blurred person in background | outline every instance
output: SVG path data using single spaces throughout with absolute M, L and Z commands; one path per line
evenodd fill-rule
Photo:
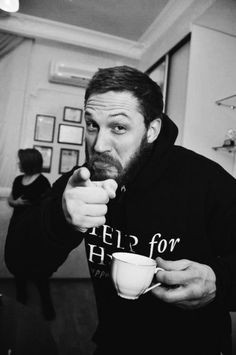
M 29 237 L 24 233 L 19 232 L 17 227 L 18 223 L 24 223 L 27 227 L 28 217 L 32 210 L 40 201 L 45 194 L 50 190 L 51 186 L 49 181 L 42 173 L 43 159 L 41 154 L 37 149 L 31 148 L 26 149 L 19 149 L 18 154 L 18 163 L 21 174 L 14 179 L 11 192 L 8 201 L 9 205 L 13 208 L 13 213 L 9 224 L 5 247 L 5 262 L 8 269 L 14 276 L 16 288 L 16 297 L 19 302 L 26 304 L 27 300 L 27 285 L 28 281 L 32 281 L 36 286 L 40 295 L 42 305 L 43 315 L 47 320 L 51 320 L 55 318 L 55 312 L 50 294 L 49 279 L 50 275 L 46 272 L 38 270 L 34 271 L 34 255 L 31 255 L 32 251 L 31 246 L 34 246 L 35 240 L 35 236 L 33 232 Z M 34 228 L 40 228 L 36 224 Z

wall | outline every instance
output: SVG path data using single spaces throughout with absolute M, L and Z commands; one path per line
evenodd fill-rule
M 10 184 L 15 174 L 17 166 L 16 163 L 16 152 L 19 148 L 20 136 L 23 119 L 23 112 L 26 86 L 27 86 L 29 62 L 31 54 L 32 40 L 25 39 L 14 51 L 0 59 L 0 76 L 1 80 L 0 91 L 0 190 L 7 188 L 9 189 Z
M 235 86 L 236 78 L 235 62 L 236 54 L 236 37 L 214 30 L 199 26 L 193 26 L 191 42 L 191 51 L 189 67 L 188 87 L 187 100 L 185 119 L 185 126 L 183 138 L 183 145 L 200 153 L 219 163 L 230 173 L 236 177 L 235 155 L 231 153 L 219 151 L 213 151 L 212 146 L 222 146 L 226 131 L 230 128 L 236 129 L 236 112 L 225 107 L 215 105 L 216 100 L 236 94 Z M 236 353 L 236 313 L 232 312 L 233 355 Z
M 27 40 L 8 56 L 0 61 L 0 68 L 1 82 L 7 83 L 4 87 L 0 102 L 0 110 L 1 114 L 0 123 L 5 130 L 1 138 L 1 157 L 0 196 L 0 277 L 7 277 L 11 276 L 5 266 L 3 256 L 6 233 L 12 210 L 8 206 L 6 200 L 9 193 L 13 179 L 18 173 L 16 162 L 16 153 L 19 148 L 32 147 L 34 144 L 53 147 L 53 155 L 51 173 L 44 173 L 52 183 L 60 176 L 58 172 L 61 148 L 80 149 L 80 165 L 84 160 L 84 145 L 74 145 L 62 144 L 57 142 L 58 127 L 60 123 L 70 124 L 63 121 L 63 110 L 64 106 L 83 108 L 84 89 L 82 88 L 65 85 L 49 83 L 48 74 L 51 61 L 64 61 L 78 65 L 85 65 L 95 68 L 120 64 L 134 64 L 132 60 L 102 52 L 82 49 L 74 46 L 45 40 Z M 84 243 L 71 252 L 66 262 L 59 268 L 54 277 L 68 278 L 73 277 L 89 277 L 88 268 L 84 250 Z M 34 141 L 34 134 L 36 114 L 52 115 L 56 117 L 56 122 L 53 142 L 42 142 Z M 83 119 L 79 126 L 84 126 Z
M 183 145 L 200 153 L 201 154 L 210 158 L 222 165 L 225 169 L 233 175 L 236 176 L 234 155 L 227 152 L 214 151 L 212 147 L 222 145 L 226 135 L 227 130 L 231 128 L 236 129 L 236 118 L 235 111 L 229 109 L 215 104 L 216 100 L 235 94 L 236 94 L 235 88 L 236 74 L 235 68 L 236 46 L 236 37 L 231 36 L 223 33 L 195 25 L 193 27 L 191 43 L 188 84 L 187 101 L 185 119 L 185 128 L 183 138 Z

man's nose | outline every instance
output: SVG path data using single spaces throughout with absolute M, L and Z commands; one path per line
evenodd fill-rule
M 105 152 L 110 150 L 110 141 L 108 135 L 106 131 L 100 129 L 97 136 L 94 146 L 94 151 L 95 151 L 99 153 Z

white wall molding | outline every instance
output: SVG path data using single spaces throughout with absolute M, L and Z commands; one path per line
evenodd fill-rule
M 19 13 L 15 13 L 7 17 L 1 18 L 0 25 L 0 30 L 6 31 L 27 37 L 39 39 L 45 39 L 87 48 L 104 52 L 132 59 L 138 60 L 141 56 L 144 46 L 142 43 L 137 42 L 95 31 L 44 19 Z
M 170 0 L 166 7 L 165 7 L 161 13 L 151 25 L 140 38 L 139 42 L 145 44 L 145 48 L 147 48 L 151 45 L 156 41 L 158 37 L 162 36 L 173 24 L 186 10 L 195 0 L 184 0 L 178 1 L 174 0 Z
M 159 16 L 139 39 L 138 41 L 133 41 L 80 27 L 65 24 L 19 13 L 14 13 L 7 17 L 1 18 L 0 25 L 0 30 L 9 31 L 26 37 L 49 40 L 99 51 L 123 57 L 129 59 L 140 61 L 140 69 L 145 70 L 164 55 L 168 51 L 186 35 L 191 31 L 192 23 L 210 7 L 216 0 L 183 0 L 179 1 L 171 0 Z
M 160 15 L 147 30 L 139 40 L 139 42 L 143 44 L 144 48 L 139 67 L 142 70 L 146 70 L 171 49 L 187 35 L 191 32 L 192 25 L 196 20 L 200 16 L 212 5 L 213 5 L 216 0 L 180 0 L 182 1 L 171 0 L 170 2 Z

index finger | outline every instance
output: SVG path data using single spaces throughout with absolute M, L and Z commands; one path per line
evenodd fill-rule
M 158 281 L 164 284 L 169 285 L 183 285 L 187 284 L 190 278 L 192 278 L 187 270 L 178 271 L 167 271 L 166 270 L 158 272 Z
M 91 185 L 90 177 L 90 173 L 88 169 L 85 167 L 81 167 L 83 168 L 76 169 L 73 173 L 68 182 L 69 185 L 73 187 L 80 186 L 87 186 Z
M 93 186 L 85 187 L 75 187 L 65 192 L 70 198 L 76 200 L 76 199 L 84 201 L 85 203 L 92 204 L 107 204 L 109 200 L 108 194 L 103 188 L 92 185 Z

